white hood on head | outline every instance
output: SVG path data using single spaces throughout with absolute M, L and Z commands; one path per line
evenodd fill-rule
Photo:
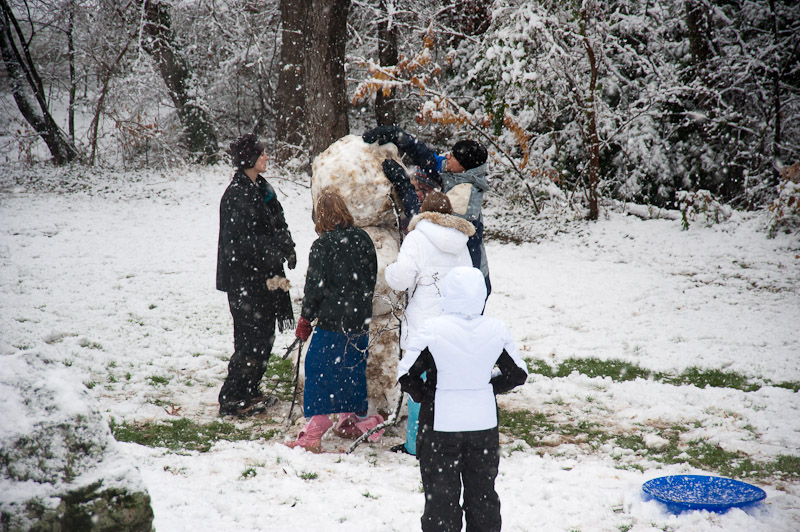
M 480 316 L 483 311 L 487 295 L 485 280 L 480 270 L 472 267 L 461 266 L 452 269 L 445 278 L 442 285 L 442 293 L 441 306 L 444 313 L 460 315 L 469 318 Z

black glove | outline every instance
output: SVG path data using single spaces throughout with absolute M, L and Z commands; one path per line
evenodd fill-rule
M 395 126 L 387 126 L 383 125 L 375 128 L 364 133 L 362 137 L 366 143 L 371 144 L 377 141 L 380 145 L 392 142 L 397 144 L 396 140 L 400 133 L 404 133 L 401 129 Z
M 296 266 L 297 259 L 296 255 L 293 251 L 290 256 L 287 259 L 287 265 L 288 269 L 293 270 Z

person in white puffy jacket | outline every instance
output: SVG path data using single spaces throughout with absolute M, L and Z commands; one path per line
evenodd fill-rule
M 426 506 L 421 520 L 423 532 L 462 530 L 461 490 L 463 485 L 463 512 L 466 516 L 467 530 L 497 531 L 501 529 L 500 501 L 494 487 L 499 465 L 499 440 L 496 396 L 524 383 L 528 375 L 527 366 L 520 357 L 509 330 L 502 320 L 482 315 L 487 291 L 481 271 L 471 267 L 456 267 L 441 282 L 443 314 L 428 320 L 420 330 L 412 332 L 406 343 L 405 354 L 398 367 L 398 378 L 401 388 L 421 404 L 417 448 Z
M 404 350 L 408 338 L 429 319 L 441 313 L 440 298 L 442 281 L 452 268 L 459 266 L 471 266 L 472 262 L 467 246 L 467 240 L 475 231 L 473 224 L 453 214 L 449 198 L 441 192 L 433 191 L 427 194 L 420 208 L 420 213 L 412 218 L 409 224 L 409 232 L 402 243 L 397 260 L 385 269 L 385 280 L 392 289 L 406 291 L 409 296 L 402 320 L 400 345 Z M 392 451 L 415 455 L 419 404 L 409 400 L 406 442 L 392 447 Z

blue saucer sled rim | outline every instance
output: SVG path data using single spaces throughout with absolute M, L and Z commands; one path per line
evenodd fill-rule
M 747 483 L 728 478 L 703 475 L 676 475 L 655 478 L 644 483 L 642 487 L 646 500 L 654 499 L 666 505 L 673 514 L 691 510 L 704 510 L 721 513 L 735 507 L 742 508 L 755 504 L 766 498 L 766 492 L 760 488 Z

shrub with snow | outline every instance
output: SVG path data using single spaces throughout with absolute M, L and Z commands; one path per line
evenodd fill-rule
M 0 375 L 0 450 L 0 510 L 4 530 L 123 530 L 149 532 L 152 528 L 153 513 L 150 504 L 150 497 L 137 470 L 120 450 L 97 404 L 77 377 L 65 367 L 32 354 L 4 355 Z

